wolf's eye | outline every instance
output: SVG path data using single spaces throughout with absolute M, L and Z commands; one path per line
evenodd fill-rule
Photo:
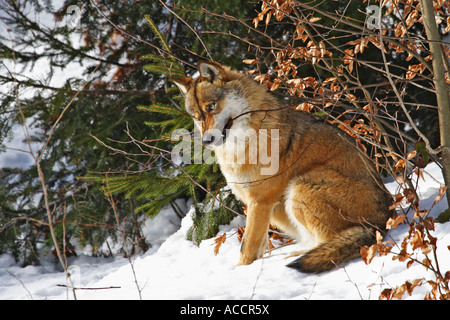
M 207 111 L 210 112 L 214 110 L 215 108 L 216 107 L 214 102 L 212 103 L 210 103 L 207 107 Z

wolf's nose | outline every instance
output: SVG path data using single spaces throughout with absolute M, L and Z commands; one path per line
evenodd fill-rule
M 214 143 L 216 139 L 215 135 L 205 135 L 202 140 L 202 143 L 205 145 L 209 145 L 214 144 Z
M 202 143 L 205 145 L 220 145 L 221 143 L 222 136 L 220 131 L 217 129 L 212 129 L 205 131 L 202 137 Z

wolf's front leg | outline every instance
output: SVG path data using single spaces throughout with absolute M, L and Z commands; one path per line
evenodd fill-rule
M 253 261 L 262 257 L 268 245 L 268 231 L 271 211 L 271 207 L 266 205 L 250 204 L 247 209 L 247 215 L 246 226 L 241 248 L 240 259 L 238 265 L 244 265 L 251 264 Z

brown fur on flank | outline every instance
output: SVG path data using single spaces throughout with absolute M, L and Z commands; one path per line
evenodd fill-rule
M 238 265 L 249 264 L 261 257 L 267 249 L 269 224 L 273 224 L 295 238 L 302 238 L 305 232 L 315 240 L 317 246 L 287 266 L 306 272 L 320 272 L 332 269 L 359 256 L 360 247 L 374 243 L 374 232 L 376 228 L 383 230 L 387 219 L 393 214 L 389 209 L 392 200 L 370 159 L 360 150 L 354 140 L 338 129 L 304 112 L 282 107 L 276 99 L 257 83 L 243 74 L 213 62 L 199 63 L 200 78 L 173 79 L 185 96 L 185 106 L 202 132 L 203 142 L 214 150 L 222 172 L 234 194 L 247 206 L 247 222 Z M 269 151 L 274 143 L 278 144 L 277 172 L 270 175 L 262 174 L 261 170 L 269 166 L 258 159 L 257 163 L 250 163 L 248 153 L 255 143 L 257 150 Z M 267 145 L 262 144 L 258 139 L 246 138 L 244 150 L 231 148 L 235 137 L 227 128 L 235 130 L 241 128 L 253 129 L 257 132 L 267 132 Z M 245 163 L 228 163 L 227 156 L 231 149 L 237 159 L 246 159 Z M 212 129 L 223 132 L 224 138 L 220 144 L 210 133 Z M 278 130 L 278 137 L 273 139 L 272 129 Z

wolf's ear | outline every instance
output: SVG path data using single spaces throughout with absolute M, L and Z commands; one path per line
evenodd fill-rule
M 202 62 L 202 61 L 198 63 L 198 69 L 200 73 L 201 77 L 212 83 L 219 80 L 220 81 L 224 81 L 226 77 L 226 74 L 224 69 L 220 64 L 213 62 Z
M 182 78 L 170 78 L 178 87 L 183 95 L 185 95 L 188 91 L 190 87 L 190 84 L 192 80 L 192 78 L 186 77 Z

